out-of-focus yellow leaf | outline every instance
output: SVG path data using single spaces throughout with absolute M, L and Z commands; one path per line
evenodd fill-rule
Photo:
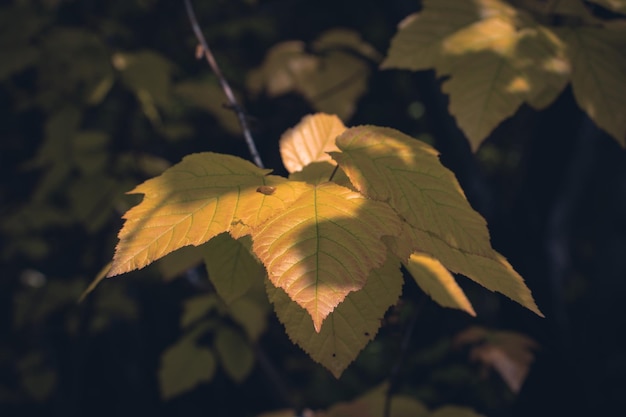
M 436 259 L 426 254 L 414 252 L 405 264 L 406 267 L 422 290 L 443 307 L 449 307 L 459 309 L 465 311 L 474 317 L 476 314 L 471 304 L 464 293 L 448 270 Z
M 242 382 L 249 375 L 253 368 L 254 364 L 254 353 L 249 342 L 237 331 L 229 327 L 222 326 L 217 329 L 214 342 L 216 351 L 222 367 L 229 377 L 236 382 Z
M 283 163 L 289 173 L 301 171 L 304 167 L 313 162 L 327 161 L 334 165 L 334 162 L 326 152 L 337 151 L 338 149 L 335 144 L 335 138 L 345 131 L 346 127 L 337 116 L 320 113 L 306 116 L 293 128 L 286 131 L 282 136 L 280 140 L 280 151 Z
M 262 265 L 253 256 L 249 250 L 251 243 L 247 235 L 240 240 L 248 240 L 247 244 L 232 238 L 226 232 L 213 238 L 201 247 L 207 271 L 210 279 L 219 295 L 228 305 L 246 293 L 256 281 L 262 281 L 265 276 L 265 271 Z
M 620 13 L 626 15 L 626 0 L 588 0 L 599 5 L 615 12 Z
M 453 272 L 462 274 L 489 290 L 501 293 L 514 301 L 543 317 L 523 279 L 503 256 L 489 247 L 489 256 L 485 256 L 454 247 L 433 234 L 408 225 L 396 241 L 397 246 L 394 252 L 403 257 L 408 252 L 416 249 L 428 253 L 437 259 L 448 269 Z
M 160 175 L 137 186 L 131 193 L 144 195 L 143 201 L 123 215 L 126 221 L 120 232 L 112 267 L 108 277 L 143 267 L 175 250 L 188 245 L 197 246 L 226 231 L 238 237 L 248 234 L 250 229 L 280 211 L 297 198 L 294 188 L 298 184 L 279 177 L 267 175 L 269 170 L 260 169 L 249 162 L 233 156 L 210 153 L 188 155 L 183 160 Z M 271 186 L 277 188 L 273 194 L 267 195 L 256 191 L 259 186 Z
M 505 331 L 493 331 L 474 326 L 458 334 L 453 343 L 458 346 L 471 345 L 470 358 L 479 362 L 488 368 L 492 368 L 499 374 L 510 389 L 515 393 L 519 392 L 528 374 L 530 366 L 534 360 L 534 350 L 538 349 L 538 344 L 532 339 L 520 333 Z
M 308 189 L 288 208 L 252 231 L 253 250 L 266 267 L 270 281 L 276 286 L 282 289 L 311 315 L 315 328 L 318 332 L 326 316 L 351 292 L 362 288 L 371 270 L 382 265 L 387 257 L 386 245 L 381 241 L 381 236 L 398 234 L 401 227 L 400 219 L 388 205 L 367 199 L 360 194 L 333 183 L 324 183 L 316 186 L 308 185 Z
M 161 392 L 164 399 L 170 399 L 192 389 L 201 383 L 211 381 L 216 371 L 216 362 L 214 354 L 209 348 L 196 346 L 195 337 L 185 337 L 177 343 L 166 350 L 161 357 L 161 364 L 158 375 Z
M 267 281 L 267 292 L 279 319 L 283 324 L 291 340 L 298 345 L 316 361 L 328 369 L 335 377 L 339 378 L 348 365 L 356 358 L 358 354 L 375 336 L 381 324 L 381 319 L 388 308 L 394 304 L 400 295 L 403 281 L 396 258 L 390 257 L 382 267 L 371 271 L 363 288 L 357 291 L 349 293 L 342 302 L 327 317 L 320 329 L 316 329 L 309 313 L 294 301 L 281 289 Z
M 264 90 L 272 97 L 294 91 L 303 95 L 316 110 L 337 115 L 344 120 L 348 119 L 354 112 L 358 98 L 365 92 L 367 79 L 370 73 L 370 69 L 366 59 L 377 60 L 377 53 L 371 46 L 362 41 L 356 32 L 343 29 L 333 29 L 322 34 L 312 45 L 312 53 L 307 52 L 304 43 L 296 41 L 284 42 L 274 46 L 268 53 L 262 66 L 249 74 L 247 83 L 250 89 L 257 93 Z
M 357 189 L 366 196 L 375 200 L 388 202 L 410 225 L 439 237 L 451 246 L 468 252 L 491 257 L 491 249 L 485 220 L 471 207 L 453 173 L 441 164 L 435 149 L 394 129 L 374 126 L 361 126 L 349 129 L 337 139 L 337 145 L 343 152 L 331 154 L 348 176 Z
M 569 62 L 565 53 L 565 45 L 546 27 L 537 24 L 530 14 L 501 0 L 478 0 L 470 2 L 463 0 L 425 0 L 423 11 L 409 17 L 402 23 L 392 42 L 388 57 L 383 64 L 383 68 L 397 68 L 414 70 L 435 69 L 438 75 L 448 77 L 441 88 L 450 96 L 450 111 L 456 118 L 460 128 L 464 131 L 475 150 L 500 122 L 514 114 L 525 101 L 539 109 L 547 106 L 560 94 L 569 79 Z
M 626 146 L 626 76 L 626 30 L 611 30 L 600 28 L 585 27 L 573 29 L 559 29 L 558 33 L 567 44 L 573 70 L 572 75 L 572 84 L 574 95 L 578 104 L 598 126 L 615 138 L 622 146 Z
M 427 416 L 430 417 L 484 417 L 483 415 L 476 412 L 470 408 L 466 407 L 456 406 L 442 406 Z

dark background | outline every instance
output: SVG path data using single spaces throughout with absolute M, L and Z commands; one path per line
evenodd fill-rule
M 474 208 L 487 218 L 494 248 L 504 254 L 525 279 L 546 317 L 542 319 L 504 298 L 460 278 L 478 313 L 477 319 L 436 306 L 409 280 L 405 285 L 402 304 L 390 312 L 379 335 L 338 382 L 290 342 L 273 316 L 259 347 L 259 364 L 243 384 L 236 384 L 219 370 L 214 380 L 166 403 L 160 398 L 157 374 L 161 352 L 180 337 L 181 302 L 195 294 L 210 291 L 200 270 L 163 283 L 154 268 L 105 281 L 83 304 L 75 299 L 111 257 L 122 212 L 133 202 L 120 194 L 152 175 L 132 165 L 138 155 L 149 154 L 174 164 L 189 152 L 214 151 L 250 158 L 242 138 L 224 130 L 210 114 L 181 106 L 167 115 L 192 127 L 182 138 L 173 139 L 146 117 L 136 96 L 118 80 L 99 103 L 88 105 L 81 92 L 87 82 L 72 78 L 71 71 L 82 51 L 68 47 L 67 55 L 40 53 L 25 66 L 0 78 L 0 201 L 2 260 L 0 287 L 0 416 L 208 415 L 251 416 L 268 410 L 294 406 L 324 409 L 336 401 L 348 400 L 388 378 L 412 312 L 417 311 L 417 319 L 404 364 L 398 378 L 398 391 L 412 395 L 433 407 L 445 404 L 468 405 L 489 416 L 611 415 L 626 406 L 626 350 L 623 345 L 626 311 L 622 298 L 626 290 L 626 160 L 623 149 L 576 106 L 570 87 L 542 113 L 525 107 L 497 128 L 475 155 L 447 110 L 447 101 L 433 72 L 378 71 L 374 62 L 366 93 L 358 100 L 356 113 L 346 123 L 390 126 L 411 135 L 431 138 L 444 164 L 454 171 Z M 245 91 L 245 74 L 261 64 L 267 51 L 277 42 L 294 39 L 309 42 L 331 27 L 352 28 L 384 55 L 400 19 L 419 9 L 419 2 L 406 1 L 196 0 L 197 15 L 225 75 L 242 95 L 263 160 L 277 173 L 285 174 L 277 151 L 280 134 L 314 109 L 297 93 L 276 97 L 252 96 Z M 58 28 L 74 28 L 93 35 L 109 52 L 155 50 L 175 64 L 171 82 L 206 77 L 210 68 L 194 58 L 195 42 L 181 1 L 96 1 L 4 1 L 0 13 L 23 29 L 35 18 L 43 21 L 29 38 L 21 41 L 17 32 L 0 27 L 0 60 L 11 59 L 28 44 L 40 52 Z M 96 227 L 88 227 L 93 220 L 74 217 L 66 189 L 83 174 L 75 170 L 37 197 L 36 189 L 63 164 L 63 154 L 40 165 L 30 163 L 41 151 L 50 115 L 66 103 L 81 109 L 81 127 L 108 132 L 110 140 L 102 150 L 109 177 L 128 185 L 114 195 L 127 205 L 108 208 Z M 521 332 L 541 345 L 521 393 L 512 394 L 494 372 L 483 374 L 465 351 L 451 348 L 452 337 L 472 324 Z M 410 111 L 417 102 L 426 110 L 420 117 Z M 121 162 L 129 154 L 130 164 Z

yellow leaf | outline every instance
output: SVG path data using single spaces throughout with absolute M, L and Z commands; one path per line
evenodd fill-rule
M 323 320 L 350 292 L 362 289 L 371 270 L 382 265 L 387 257 L 387 248 L 380 238 L 384 235 L 393 235 L 399 233 L 401 226 L 399 218 L 390 207 L 385 204 L 366 199 L 360 194 L 333 183 L 325 183 L 315 186 L 311 186 L 288 208 L 253 231 L 253 251 L 265 265 L 270 281 L 276 286 L 283 289 L 296 302 L 308 311 L 312 318 L 316 331 L 320 330 Z
M 588 0 L 590 1 L 604 7 L 617 13 L 622 13 L 620 14 L 626 15 L 626 0 Z
M 464 131 L 475 150 L 500 122 L 514 114 L 525 101 L 537 108 L 544 108 L 560 94 L 568 81 L 569 67 L 563 43 L 547 28 L 537 24 L 529 14 L 500 0 L 452 0 L 430 1 L 426 0 L 422 11 L 403 22 L 392 42 L 388 57 L 383 64 L 383 68 L 401 68 L 413 70 L 435 69 L 439 76 L 449 76 L 441 88 L 450 96 L 450 111 L 455 117 L 460 128 Z
M 221 233 L 229 231 L 237 238 L 249 233 L 250 227 L 254 227 L 281 210 L 297 197 L 297 183 L 289 183 L 286 179 L 267 175 L 269 171 L 257 168 L 249 162 L 233 156 L 210 153 L 188 155 L 178 164 L 168 169 L 164 173 L 137 186 L 131 193 L 141 193 L 145 195 L 142 202 L 128 211 L 124 216 L 126 220 L 120 234 L 109 277 L 143 267 L 175 250 L 188 245 L 200 245 Z M 269 185 L 277 188 L 275 193 L 268 196 L 256 191 L 258 186 Z
M 391 249 L 399 256 L 403 256 L 416 248 L 431 255 L 437 259 L 448 269 L 453 272 L 462 274 L 484 287 L 492 291 L 498 292 L 506 296 L 542 317 L 543 315 L 537 306 L 530 291 L 525 284 L 523 278 L 517 273 L 506 259 L 492 248 L 488 248 L 489 256 L 473 253 L 462 248 L 455 248 L 437 236 L 414 227 L 407 226 L 396 242 L 397 246 Z
M 283 163 L 288 171 L 291 173 L 302 170 L 306 166 L 313 162 L 328 161 L 334 164 L 327 152 L 338 150 L 335 144 L 335 138 L 345 131 L 346 127 L 337 116 L 321 113 L 305 116 L 298 125 L 293 128 L 286 131 L 282 136 L 280 140 L 280 151 Z
M 249 251 L 251 243 L 248 236 L 242 238 L 246 243 L 234 239 L 226 232 L 215 237 L 201 247 L 207 271 L 210 279 L 219 295 L 228 305 L 246 293 L 257 280 L 261 281 L 265 276 L 265 271 L 262 265 L 253 256 Z
M 371 271 L 364 286 L 361 290 L 348 294 L 343 301 L 327 317 L 320 329 L 315 329 L 311 316 L 282 290 L 268 281 L 266 285 L 269 298 L 273 304 L 278 317 L 285 327 L 287 333 L 292 341 L 297 344 L 317 362 L 325 367 L 338 378 L 359 353 L 374 337 L 381 325 L 380 321 L 387 309 L 395 303 L 400 295 L 403 281 L 396 258 L 390 257 L 382 267 Z
M 307 52 L 304 42 L 290 41 L 277 44 L 268 53 L 262 66 L 249 74 L 247 83 L 250 89 L 257 93 L 264 90 L 272 97 L 294 91 L 303 95 L 316 110 L 336 115 L 345 120 L 354 113 L 356 101 L 366 91 L 366 85 L 370 72 L 369 64 L 362 57 L 377 59 L 377 54 L 373 48 L 361 40 L 358 34 L 352 31 L 342 29 L 325 32 L 312 44 L 313 53 Z
M 504 331 L 491 331 L 481 327 L 470 327 L 455 337 L 454 344 L 460 346 L 468 344 L 472 345 L 470 356 L 472 360 L 479 361 L 486 367 L 493 368 L 502 378 L 512 392 L 518 394 L 528 374 L 530 366 L 534 360 L 534 350 L 538 349 L 538 344 L 532 339 L 520 333 Z
M 615 138 L 621 146 L 626 146 L 626 31 L 604 29 L 600 28 L 581 27 L 574 29 L 559 29 L 558 33 L 568 45 L 568 50 L 572 63 L 572 84 L 574 95 L 578 104 L 598 126 Z
M 408 223 L 419 229 L 437 236 L 453 248 L 488 257 L 492 255 L 486 222 L 469 204 L 453 173 L 441 164 L 435 149 L 394 129 L 371 126 L 361 126 L 349 129 L 337 139 L 337 145 L 343 152 L 330 154 L 336 160 L 358 190 L 366 196 L 375 200 L 388 202 Z M 405 260 L 412 251 L 406 254 Z
M 316 185 L 327 182 L 332 178 L 332 182 L 347 188 L 353 189 L 353 187 L 345 173 L 340 169 L 338 169 L 334 159 L 331 164 L 331 161 L 313 162 L 304 167 L 301 171 L 295 172 L 289 175 L 289 179 L 293 181 L 301 181 L 312 185 Z
M 465 311 L 474 317 L 476 314 L 471 304 L 464 293 L 448 270 L 436 259 L 426 254 L 415 252 L 409 258 L 405 266 L 422 290 L 428 294 L 435 301 L 444 307 L 449 307 L 459 309 Z

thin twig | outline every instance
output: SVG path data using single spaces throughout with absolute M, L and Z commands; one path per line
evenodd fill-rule
M 422 303 L 418 303 L 410 318 L 410 320 L 406 328 L 403 339 L 401 343 L 400 350 L 395 364 L 390 373 L 388 389 L 386 393 L 385 398 L 383 417 L 390 417 L 391 413 L 391 403 L 392 397 L 396 390 L 401 367 L 406 357 L 417 321 L 417 319 L 421 310 Z
M 254 162 L 259 168 L 264 168 L 264 166 L 249 128 L 245 113 L 237 101 L 233 92 L 228 82 L 222 73 L 201 30 L 190 0 L 185 0 L 185 7 L 194 33 L 201 47 L 207 62 L 217 77 L 231 107 L 235 112 L 239 121 L 247 145 Z

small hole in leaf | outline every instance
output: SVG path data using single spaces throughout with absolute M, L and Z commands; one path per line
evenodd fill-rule
M 366 336 L 370 336 L 370 333 L 369 332 L 365 332 L 364 335 Z
M 332 357 L 336 357 L 336 354 L 334 353 L 333 352 Z

